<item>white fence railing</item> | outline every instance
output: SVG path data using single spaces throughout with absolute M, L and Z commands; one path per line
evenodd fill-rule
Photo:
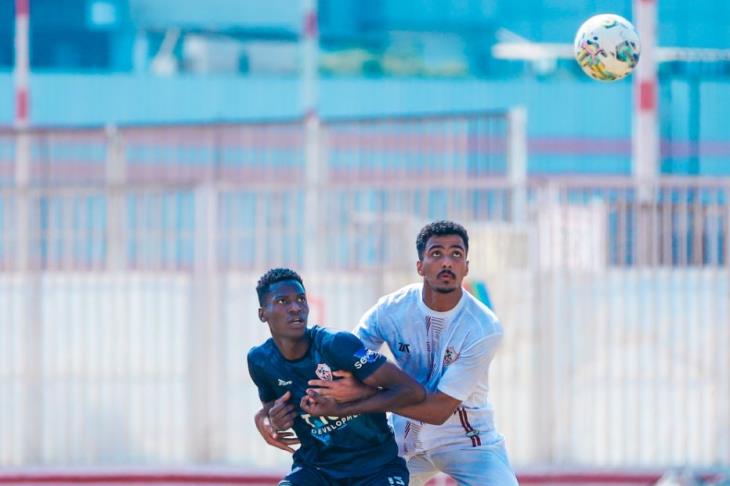
M 269 333 L 256 317 L 255 279 L 270 266 L 289 265 L 302 270 L 312 306 L 312 321 L 348 330 L 377 297 L 415 279 L 415 234 L 425 221 L 445 217 L 464 222 L 471 234 L 469 289 L 492 306 L 505 324 L 507 338 L 492 371 L 492 392 L 499 427 L 507 438 L 512 459 L 519 467 L 551 463 L 582 466 L 662 467 L 670 465 L 711 466 L 730 462 L 730 284 L 728 239 L 730 181 L 675 180 L 659 182 L 650 201 L 636 202 L 633 184 L 624 180 L 533 180 L 524 186 L 525 218 L 513 217 L 515 182 L 506 172 L 470 174 L 468 161 L 480 166 L 481 155 L 507 158 L 505 119 L 495 118 L 493 129 L 503 135 L 491 148 L 462 142 L 462 127 L 444 150 L 453 155 L 448 164 L 431 153 L 442 146 L 421 147 L 418 122 L 407 121 L 415 139 L 405 149 L 383 134 L 410 132 L 370 121 L 365 135 L 343 125 L 341 143 L 358 149 L 336 157 L 372 157 L 352 162 L 361 178 L 346 171 L 319 181 L 317 231 L 307 227 L 306 181 L 265 175 L 288 173 L 280 167 L 238 179 L 215 175 L 155 182 L 131 166 L 130 147 L 120 143 L 112 150 L 80 145 L 118 164 L 115 178 L 72 184 L 35 181 L 0 191 L 0 465 L 235 463 L 252 467 L 280 467 L 289 459 L 257 439 L 251 418 L 260 403 L 245 368 L 245 352 Z M 296 129 L 259 126 L 256 130 L 292 134 L 267 151 L 267 142 L 252 135 L 243 153 L 260 147 L 273 167 L 274 149 L 285 142 L 297 146 Z M 219 155 L 232 148 L 217 143 L 240 126 L 207 132 Z M 417 177 L 421 157 L 433 157 L 433 174 Z M 330 138 L 322 157 L 331 162 L 335 147 Z M 155 136 L 140 129 L 135 136 L 154 145 Z M 193 145 L 192 132 L 183 131 L 174 135 Z M 184 157 L 208 157 L 189 148 Z M 456 121 L 450 127 L 470 126 L 468 120 Z M 134 157 L 141 161 L 148 157 L 142 149 Z M 394 151 L 403 159 L 389 165 Z

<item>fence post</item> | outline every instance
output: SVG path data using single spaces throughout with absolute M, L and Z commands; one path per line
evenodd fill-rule
M 127 265 L 126 236 L 126 224 L 127 218 L 125 200 L 126 167 L 125 150 L 120 133 L 114 125 L 109 125 L 106 129 L 107 144 L 106 175 L 108 204 L 107 209 L 108 213 L 107 222 L 107 248 L 106 265 L 108 271 L 124 271 Z
M 220 279 L 217 262 L 217 232 L 218 192 L 211 182 L 196 189 L 194 194 L 195 214 L 194 258 L 191 285 L 191 314 L 188 349 L 189 357 L 189 393 L 188 397 L 190 425 L 189 444 L 190 458 L 197 462 L 211 462 L 221 458 L 220 432 L 224 427 L 224 411 L 221 406 L 221 382 L 225 371 L 220 362 L 224 359 L 220 305 Z
M 306 118 L 304 122 L 305 138 L 305 226 L 304 230 L 305 240 L 304 268 L 305 274 L 310 275 L 321 269 L 321 252 L 324 240 L 322 219 L 322 214 L 324 210 L 323 201 L 323 182 L 325 178 L 325 165 L 322 148 L 323 137 L 319 118 L 315 115 Z
M 519 106 L 511 109 L 508 115 L 508 165 L 507 169 L 511 192 L 511 219 L 513 223 L 524 223 L 526 219 L 527 197 L 527 138 L 526 134 L 527 126 L 527 112 L 525 107 Z
M 31 137 L 26 128 L 21 128 L 16 132 L 15 143 L 16 228 L 17 233 L 16 248 L 16 268 L 21 296 L 21 325 L 23 341 L 23 425 L 22 429 L 23 441 L 22 462 L 26 464 L 37 464 L 41 462 L 41 449 L 43 429 L 43 420 L 41 408 L 42 398 L 42 287 L 41 276 L 42 268 L 34 268 L 31 249 L 33 245 L 32 231 L 39 229 L 33 224 L 38 221 L 33 212 L 34 199 L 31 186 Z

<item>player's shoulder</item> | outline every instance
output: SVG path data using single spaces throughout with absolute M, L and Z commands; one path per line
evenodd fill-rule
M 319 326 L 313 326 L 310 330 L 312 342 L 315 346 L 321 349 L 325 348 L 336 349 L 339 344 L 352 341 L 359 340 L 352 332 L 332 329 Z
M 378 306 L 382 308 L 390 308 L 414 302 L 421 298 L 422 284 L 420 283 L 413 283 L 381 297 L 378 301 Z
M 313 345 L 317 347 L 321 346 L 324 343 L 329 343 L 337 331 L 318 325 L 314 325 L 307 329 L 310 338 Z
M 468 292 L 464 291 L 466 301 L 464 307 L 462 315 L 462 319 L 470 328 L 470 330 L 478 336 L 487 337 L 494 335 L 503 335 L 504 331 L 503 327 L 495 313 L 481 301 Z
M 262 365 L 270 361 L 275 352 L 275 345 L 272 338 L 268 338 L 266 341 L 259 345 L 251 347 L 247 354 L 247 360 L 250 365 Z

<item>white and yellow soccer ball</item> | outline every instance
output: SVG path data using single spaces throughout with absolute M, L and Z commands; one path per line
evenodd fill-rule
M 584 72 L 592 78 L 601 81 L 615 81 L 626 77 L 635 67 L 639 60 L 641 47 L 639 37 L 635 28 L 629 21 L 622 17 L 614 14 L 601 14 L 592 17 L 585 21 L 579 28 L 574 41 L 574 49 L 575 57 Z

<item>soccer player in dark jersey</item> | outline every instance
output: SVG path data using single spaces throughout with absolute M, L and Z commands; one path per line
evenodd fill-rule
M 397 446 L 383 411 L 421 402 L 425 397 L 424 388 L 378 353 L 368 350 L 355 335 L 345 332 L 333 332 L 317 326 L 307 328 L 308 308 L 305 290 L 300 276 L 290 269 L 272 269 L 262 276 L 257 286 L 260 307 L 258 313 L 261 321 L 268 323 L 272 337 L 262 344 L 251 349 L 247 355 L 249 372 L 258 389 L 265 413 L 272 411 L 293 416 L 293 429 L 302 446 L 294 453 L 292 471 L 280 482 L 278 486 L 380 486 L 407 485 L 409 478 L 404 460 L 397 455 Z M 333 400 L 307 395 L 308 381 L 312 379 L 332 380 L 332 370 L 348 370 L 358 379 L 369 386 L 380 388 L 381 392 L 356 402 L 338 403 Z

